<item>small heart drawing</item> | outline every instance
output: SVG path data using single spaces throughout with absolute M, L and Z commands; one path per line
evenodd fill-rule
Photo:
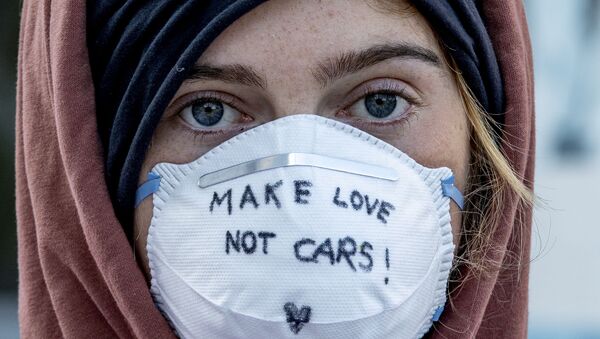
M 287 302 L 283 307 L 286 314 L 286 321 L 289 323 L 290 329 L 294 334 L 298 334 L 305 324 L 310 321 L 311 311 L 311 307 L 303 305 L 299 311 L 298 308 L 293 302 Z

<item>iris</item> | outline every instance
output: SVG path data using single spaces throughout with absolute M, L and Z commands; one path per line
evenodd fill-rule
M 365 106 L 369 114 L 375 117 L 380 118 L 384 118 L 388 116 L 393 113 L 397 105 L 397 96 L 393 94 L 381 93 L 376 93 L 365 96 Z
M 212 126 L 218 123 L 222 118 L 224 114 L 224 109 L 223 104 L 217 100 L 209 99 L 202 99 L 193 103 L 191 108 L 194 119 L 200 124 L 204 126 Z

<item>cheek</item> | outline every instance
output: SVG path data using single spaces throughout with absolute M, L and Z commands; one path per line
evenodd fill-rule
M 448 110 L 444 112 L 448 118 L 439 120 L 419 126 L 414 137 L 415 142 L 410 143 L 410 148 L 409 155 L 418 162 L 428 167 L 436 168 L 441 167 L 447 167 L 451 169 L 455 178 L 455 184 L 461 193 L 465 194 L 465 189 L 468 178 L 468 170 L 470 158 L 470 138 L 466 114 L 461 108 L 454 111 Z M 455 203 L 451 201 L 450 203 L 451 223 L 452 227 L 454 243 L 457 249 L 460 239 L 462 212 Z
M 178 122 L 171 119 L 162 121 L 157 128 L 153 137 L 151 145 L 147 151 L 138 182 L 138 186 L 146 181 L 147 173 L 157 164 L 163 162 L 176 163 L 180 164 L 184 163 L 188 163 L 198 158 L 216 146 L 220 142 L 208 140 L 202 140 L 189 131 L 182 129 Z M 153 205 L 151 197 L 147 197 L 136 209 L 134 215 L 134 220 L 135 252 L 137 261 L 142 268 L 147 280 L 150 281 L 150 277 L 146 247 L 148 231 L 152 216 Z
M 470 158 L 470 147 L 467 123 L 465 118 L 463 122 L 462 119 L 446 120 L 443 127 L 438 124 L 434 126 L 428 126 L 414 137 L 415 143 L 411 142 L 411 149 L 407 153 L 418 162 L 428 167 L 434 168 L 443 167 L 447 167 L 451 169 L 455 178 L 455 184 L 464 196 L 466 184 L 468 179 L 468 170 Z M 454 243 L 457 249 L 459 244 L 462 218 L 462 212 L 455 203 L 451 201 L 450 203 L 451 223 Z
M 387 136 L 382 138 L 407 154 L 417 162 L 430 168 L 447 167 L 451 169 L 455 177 L 455 183 L 458 189 L 464 194 L 467 181 L 470 158 L 470 136 L 468 120 L 458 92 L 450 90 L 445 93 L 439 92 L 429 104 L 421 109 L 413 119 L 395 136 Z M 456 247 L 460 239 L 461 223 L 461 211 L 452 201 L 450 206 L 452 230 Z

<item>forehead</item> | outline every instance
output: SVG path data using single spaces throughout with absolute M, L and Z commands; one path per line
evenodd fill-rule
M 255 65 L 265 72 L 281 67 L 280 71 L 293 71 L 296 67 L 302 69 L 318 60 L 346 51 L 367 47 L 376 44 L 394 42 L 407 42 L 433 50 L 438 55 L 442 55 L 434 34 L 423 17 L 410 7 L 406 1 L 370 0 L 337 0 L 317 1 L 271 0 L 264 3 L 237 20 L 222 33 L 218 37 L 201 56 L 200 61 L 215 64 L 240 63 Z

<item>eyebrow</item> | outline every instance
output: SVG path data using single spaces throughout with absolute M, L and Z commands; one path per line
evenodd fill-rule
M 326 59 L 318 64 L 316 68 L 312 70 L 312 74 L 323 87 L 330 83 L 347 75 L 392 58 L 412 59 L 428 63 L 437 67 L 441 67 L 440 58 L 431 50 L 417 45 L 406 43 L 378 44 L 362 50 L 345 52 L 335 57 Z M 218 80 L 235 84 L 258 87 L 266 90 L 267 84 L 265 79 L 249 65 L 235 64 L 219 66 L 204 64 L 195 64 L 187 78 L 193 80 Z
M 330 58 L 319 64 L 313 72 L 314 77 L 324 86 L 351 73 L 357 72 L 360 70 L 392 58 L 412 59 L 430 64 L 437 67 L 441 67 L 440 59 L 434 51 L 417 45 L 406 43 L 389 43 L 375 45 L 363 50 L 346 52 L 334 58 Z
M 248 86 L 253 86 L 265 89 L 266 87 L 266 80 L 262 77 L 250 66 L 238 64 L 234 64 L 221 66 L 215 66 L 203 64 L 195 64 L 187 78 L 193 80 L 220 80 L 226 82 L 237 84 L 242 84 Z

